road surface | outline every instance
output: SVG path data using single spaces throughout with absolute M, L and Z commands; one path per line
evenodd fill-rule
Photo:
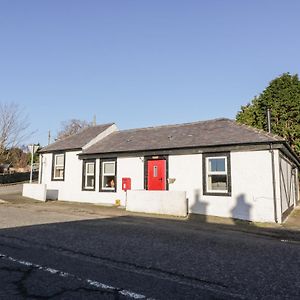
M 8 201 L 0 205 L 0 299 L 300 299 L 300 246 L 299 237 L 296 233 L 293 240 L 282 239 L 278 236 L 241 231 L 233 225 L 216 225 L 197 220 L 167 219 L 131 214 L 119 209 L 96 206 L 53 202 L 39 203 L 22 199 L 16 195 L 2 196 L 0 198 Z

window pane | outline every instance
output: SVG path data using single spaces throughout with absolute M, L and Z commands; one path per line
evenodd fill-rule
M 54 177 L 57 178 L 63 178 L 63 171 L 65 171 L 61 168 L 55 168 L 55 172 Z
M 209 171 L 212 172 L 217 172 L 215 171 L 221 172 L 225 172 L 225 158 L 212 158 L 210 159 L 209 160 Z
M 86 179 L 86 187 L 90 187 L 93 188 L 94 186 L 94 176 L 87 176 Z
M 103 164 L 104 170 L 104 174 L 115 174 L 115 163 L 113 162 L 106 162 L 104 163 Z
M 64 165 L 64 155 L 56 155 L 55 159 L 56 163 L 55 164 L 60 166 Z
M 86 170 L 87 174 L 94 174 L 94 163 L 87 163 L 86 166 Z
M 153 177 L 157 177 L 158 175 L 158 167 L 156 166 L 154 166 L 153 173 Z
M 208 178 L 208 190 L 219 191 L 227 191 L 227 175 L 209 175 Z
M 103 183 L 102 188 L 114 189 L 115 188 L 115 184 L 116 180 L 115 181 L 115 176 L 103 176 Z

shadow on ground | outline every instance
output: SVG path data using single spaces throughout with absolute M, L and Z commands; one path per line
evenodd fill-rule
M 178 218 L 169 216 L 153 215 L 138 213 L 132 213 L 120 208 L 73 202 L 49 201 L 45 203 L 28 198 L 23 197 L 18 194 L 11 194 L 7 195 L 1 195 L 0 199 L 8 202 L 11 204 L 27 204 L 44 208 L 46 212 L 49 208 L 53 213 L 57 208 L 60 212 L 64 211 L 72 213 L 85 213 L 93 216 L 96 220 L 98 214 L 100 219 L 104 215 L 109 218 L 113 218 L 117 217 L 128 218 L 132 223 L 143 224 L 141 223 L 149 224 L 153 223 L 162 228 L 166 226 L 174 226 L 174 228 L 198 230 L 220 230 L 240 232 L 247 234 L 251 234 L 295 241 L 300 241 L 300 209 L 297 207 L 284 224 L 266 223 L 258 223 L 241 220 L 237 218 L 224 218 L 212 216 L 196 214 L 191 214 L 186 218 Z M 245 217 L 249 212 L 250 206 L 246 204 L 242 196 L 233 210 L 241 211 Z M 205 203 L 200 202 L 205 211 Z
M 92 205 L 54 202 L 44 203 L 32 201 L 26 202 L 23 197 L 14 203 L 14 195 L 4 197 L 11 205 L 23 203 L 23 207 L 42 207 L 46 224 L 34 225 L 34 213 L 32 217 L 32 225 L 0 229 L 0 247 L 1 251 L 25 260 L 33 260 L 42 265 L 81 275 L 81 277 L 98 278 L 116 286 L 143 287 L 146 283 L 154 298 L 156 292 L 165 299 L 169 298 L 171 291 L 183 298 L 187 295 L 191 298 L 195 298 L 192 290 L 198 287 L 208 286 L 227 293 L 237 293 L 241 295 L 261 297 L 272 296 L 293 298 L 300 289 L 298 261 L 300 261 L 299 252 L 300 232 L 296 230 L 289 230 L 279 225 L 275 228 L 260 227 L 256 224 L 235 219 L 228 225 L 228 219 L 191 215 L 186 219 L 143 215 L 130 213 L 119 209 Z M 52 211 L 60 207 L 66 211 L 76 208 L 78 214 L 93 213 L 93 219 L 67 222 L 47 223 L 47 209 Z M 37 278 L 25 284 L 37 284 Z M 288 268 L 289 272 L 277 272 Z M 173 287 L 167 287 L 171 281 Z

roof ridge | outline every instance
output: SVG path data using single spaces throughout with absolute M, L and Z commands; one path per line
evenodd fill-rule
M 135 128 L 120 130 L 119 129 L 118 133 L 124 132 L 128 132 L 132 131 L 133 132 L 139 130 L 145 130 L 156 129 L 172 127 L 177 127 L 181 126 L 197 124 L 202 123 L 208 122 L 223 121 L 232 121 L 231 119 L 227 118 L 216 118 L 214 119 L 208 120 L 204 120 L 191 122 L 181 123 L 165 125 L 149 126 L 147 127 Z
M 92 128 L 98 128 L 105 127 L 109 128 L 111 126 L 115 124 L 116 123 L 107 123 L 105 124 L 101 124 L 93 126 L 89 126 L 82 129 L 78 132 L 72 135 L 65 137 L 64 138 L 55 140 L 55 141 L 48 145 L 44 146 L 41 150 L 48 151 L 49 147 L 51 149 L 54 145 L 54 147 L 61 144 L 71 141 L 72 143 L 72 139 L 76 138 L 79 134 L 81 134 L 87 130 L 91 129 Z
M 55 140 L 52 144 L 49 144 L 49 146 L 54 144 L 54 143 L 67 140 L 67 139 L 72 138 L 77 135 L 87 130 L 88 129 L 97 127 L 101 127 L 116 124 L 114 123 L 107 123 L 105 124 L 93 125 L 82 128 L 80 131 L 74 134 L 64 137 L 60 139 Z

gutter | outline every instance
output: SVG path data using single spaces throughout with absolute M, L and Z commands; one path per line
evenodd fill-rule
M 59 149 L 47 150 L 43 150 L 43 147 L 42 149 L 37 151 L 37 153 L 42 154 L 56 153 L 67 152 L 82 151 L 82 148 L 71 148 Z
M 300 159 L 295 153 L 289 144 L 288 144 L 285 140 L 284 145 L 287 149 L 290 154 L 292 160 L 294 160 L 294 162 L 300 170 Z

